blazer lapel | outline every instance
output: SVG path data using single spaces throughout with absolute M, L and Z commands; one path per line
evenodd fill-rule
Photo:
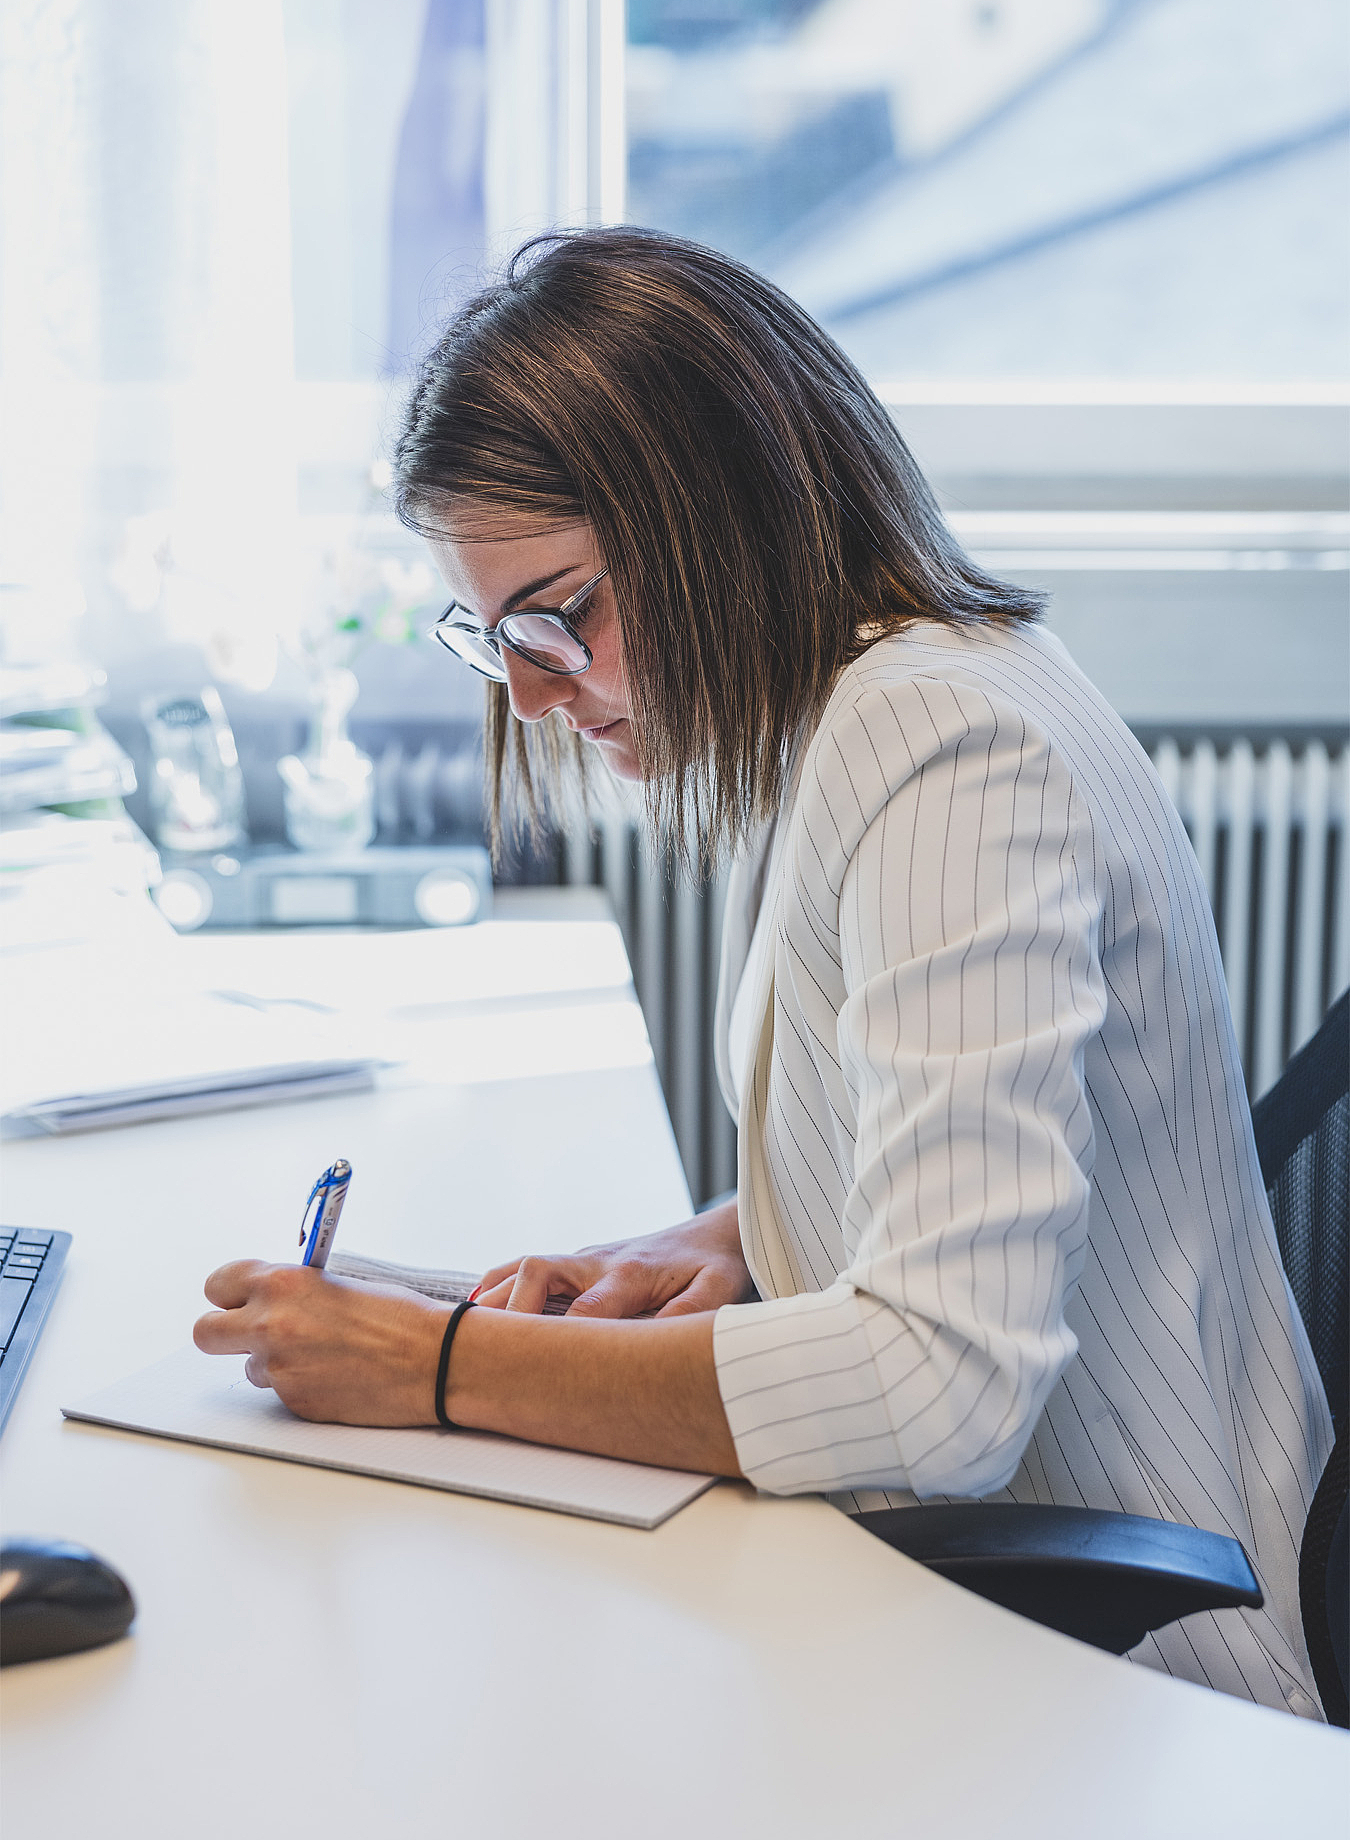
M 727 1049 L 731 1011 L 745 970 L 755 919 L 754 895 L 760 867 L 756 853 L 751 851 L 737 858 L 729 869 L 724 902 L 721 950 L 714 1022 L 714 1063 L 720 1091 L 730 1114 L 738 1116 L 737 1081 L 729 1064 Z
M 773 1057 L 775 990 L 774 972 L 782 886 L 789 850 L 784 846 L 770 883 L 763 892 L 763 918 L 768 929 L 767 948 L 762 958 L 752 1002 L 760 1023 L 751 1067 L 742 1092 L 738 1130 L 738 1222 L 743 1253 L 761 1298 L 799 1294 L 805 1287 L 790 1238 L 779 1219 L 765 1154 L 765 1131 Z

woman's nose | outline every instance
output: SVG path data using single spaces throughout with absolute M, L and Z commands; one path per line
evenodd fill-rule
M 503 646 L 500 655 L 507 677 L 508 695 L 513 714 L 521 721 L 536 722 L 571 700 L 576 695 L 576 685 L 572 678 L 543 670 L 521 658 Z

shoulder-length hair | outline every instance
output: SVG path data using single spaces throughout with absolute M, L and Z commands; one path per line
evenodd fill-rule
M 396 447 L 394 497 L 399 517 L 424 535 L 446 534 L 466 504 L 591 525 L 613 589 L 635 741 L 651 822 L 681 858 L 709 864 L 779 806 L 795 736 L 825 701 L 840 670 L 878 638 L 920 618 L 953 624 L 1032 619 L 1042 597 L 990 577 L 961 550 L 892 419 L 846 355 L 794 302 L 758 274 L 719 253 L 674 237 L 625 226 L 545 235 L 524 245 L 498 281 L 458 311 L 420 368 Z M 503 686 L 489 686 L 485 742 L 493 850 L 509 831 L 539 834 L 564 811 L 569 781 L 586 779 L 581 743 L 552 717 L 532 726 L 515 722 Z

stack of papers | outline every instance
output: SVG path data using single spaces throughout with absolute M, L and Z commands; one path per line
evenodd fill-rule
M 44 976 L 22 981 L 2 980 L 12 1046 L 0 1071 L 0 1128 L 6 1136 L 65 1133 L 369 1088 L 386 1059 L 357 1049 L 323 1018 L 261 1012 L 209 993 L 115 987 L 94 993 L 83 978 L 56 987 Z
M 77 662 L 46 662 L 0 666 L 0 813 L 17 813 L 94 801 L 116 801 L 136 788 L 133 763 L 91 712 L 105 698 L 106 680 L 102 672 Z
M 62 1134 L 205 1112 L 232 1109 L 370 1088 L 382 1061 L 338 1059 L 208 1071 L 174 1078 L 158 1078 L 141 1085 L 101 1088 L 13 1107 L 0 1120 L 5 1135 Z
M 18 944 L 19 921 L 26 936 L 50 940 L 53 906 L 61 901 L 61 884 L 52 871 L 76 872 L 70 886 L 99 897 L 104 893 L 141 895 L 160 881 L 159 857 L 151 844 L 129 817 L 77 818 L 60 812 L 44 810 L 6 816 L 0 823 L 0 923 L 6 947 Z M 66 913 L 67 926 L 57 930 L 69 932 L 69 921 L 81 919 L 80 902 Z
M 76 733 L 64 728 L 27 726 L 0 722 L 0 812 L 26 812 L 48 806 L 75 804 L 94 800 L 119 799 L 135 790 L 135 774 L 131 761 L 107 732 Z
M 47 713 L 94 707 L 106 699 L 107 675 L 96 666 L 74 660 L 45 660 L 11 663 L 0 666 L 0 718 L 24 714 Z
M 205 985 L 189 951 L 142 892 L 118 894 L 91 865 L 60 864 L 30 875 L 0 903 L 0 1005 L 6 1017 L 6 1053 L 0 1061 L 0 1132 L 7 1136 L 70 1132 L 369 1087 L 385 1060 L 339 1016 L 307 1003 L 286 1003 Z

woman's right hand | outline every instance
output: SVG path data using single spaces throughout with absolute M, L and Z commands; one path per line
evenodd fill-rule
M 741 1251 L 735 1200 L 656 1234 L 583 1249 L 572 1255 L 528 1256 L 500 1265 L 484 1274 L 477 1301 L 487 1307 L 539 1314 L 550 1297 L 572 1297 L 569 1315 L 613 1318 L 668 1317 L 714 1310 L 724 1304 L 746 1301 L 754 1295 L 753 1283 Z

